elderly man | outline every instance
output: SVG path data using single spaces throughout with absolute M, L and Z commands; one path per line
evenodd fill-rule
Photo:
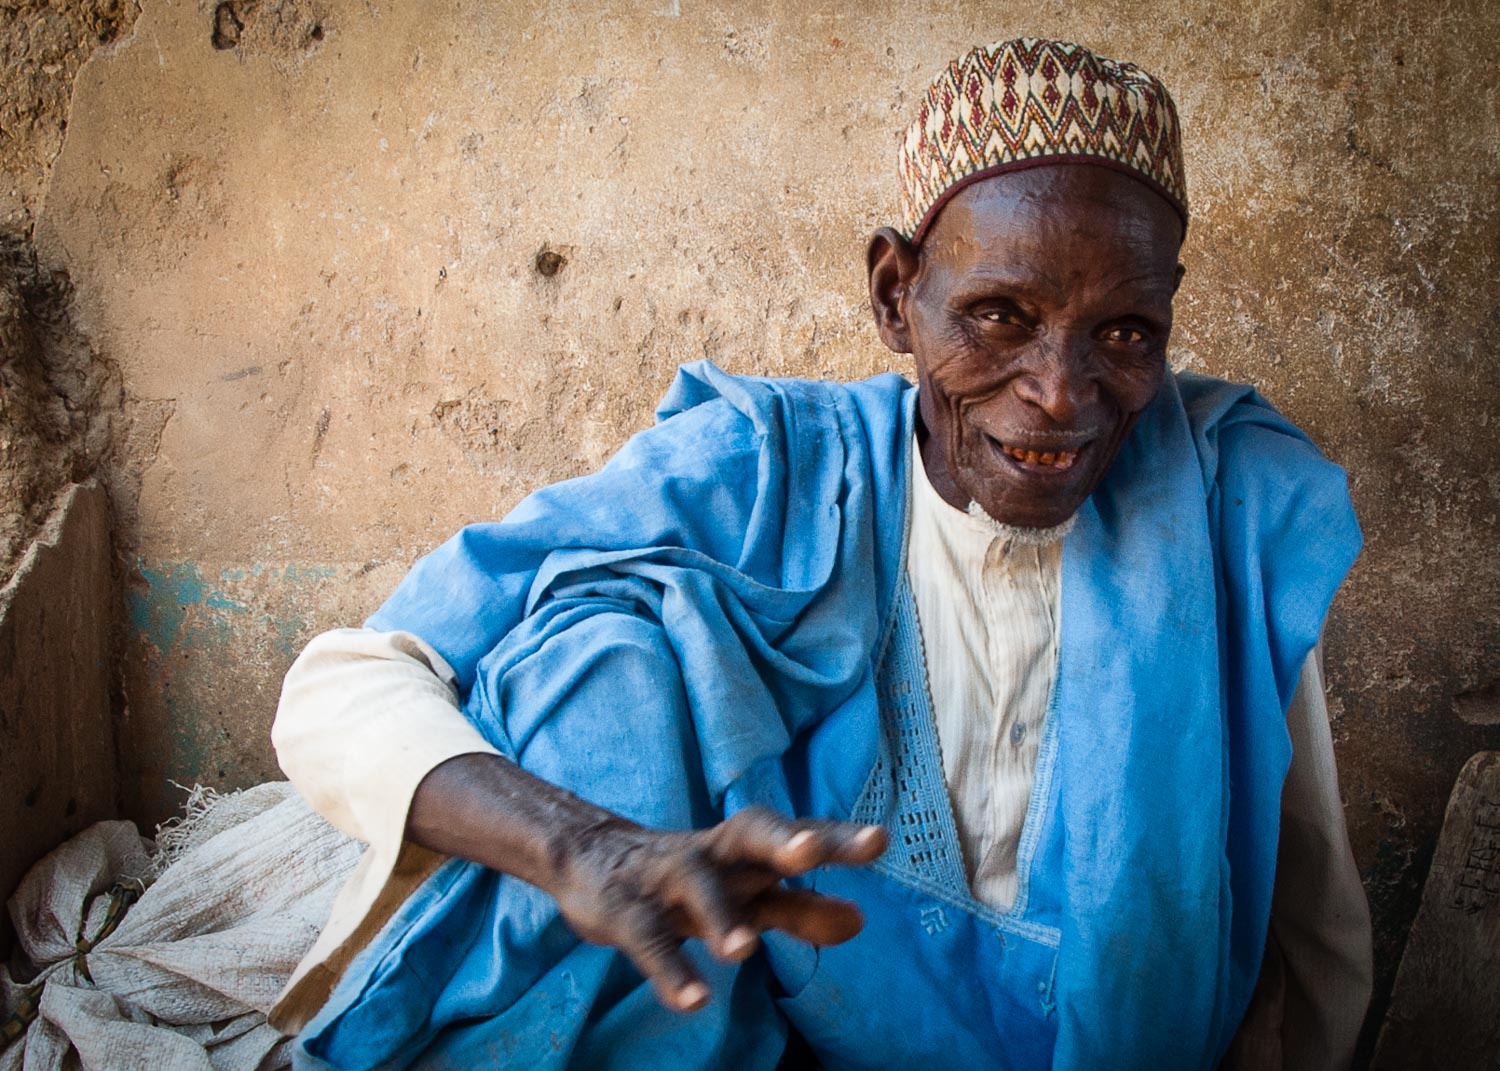
M 284 768 L 317 809 L 373 846 L 277 1010 L 305 1067 L 774 1068 L 793 1038 L 825 1067 L 1210 1068 L 1222 1061 L 1328 1067 L 1347 1063 L 1369 990 L 1368 917 L 1343 828 L 1315 648 L 1325 613 L 1359 546 L 1343 474 L 1250 389 L 1169 371 L 1165 362 L 1188 214 L 1176 113 L 1164 86 L 1140 70 L 1060 41 L 1020 40 L 974 50 L 942 71 L 926 93 L 899 152 L 904 230 L 880 229 L 868 246 L 869 293 L 881 341 L 916 360 L 918 388 L 890 375 L 851 385 L 731 377 L 706 363 L 682 368 L 651 429 L 631 440 L 600 474 L 537 491 L 501 523 L 471 526 L 422 561 L 365 627 L 318 637 L 289 673 L 274 734 Z

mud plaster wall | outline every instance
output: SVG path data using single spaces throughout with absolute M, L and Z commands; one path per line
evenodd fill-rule
M 131 568 L 121 736 L 128 812 L 159 819 L 175 799 L 167 779 L 241 785 L 278 775 L 266 739 L 282 672 L 317 630 L 362 620 L 418 556 L 467 521 L 498 517 L 532 486 L 595 469 L 648 415 L 678 362 L 708 356 L 735 372 L 857 377 L 907 365 L 883 350 L 867 322 L 860 264 L 866 235 L 894 218 L 893 137 L 929 73 L 968 44 L 1030 31 L 1068 36 L 1149 67 L 1174 89 L 1184 118 L 1194 210 L 1174 356 L 1179 364 L 1257 383 L 1349 470 L 1369 543 L 1327 630 L 1331 704 L 1354 846 L 1375 907 L 1383 990 L 1416 903 L 1451 779 L 1472 750 L 1500 745 L 1496 403 L 1497 138 L 1500 79 L 1488 43 L 1500 35 L 1500 9 L 1481 0 L 1413 6 L 1396 0 L 1217 3 L 932 3 L 873 13 L 829 4 L 515 4 L 245 0 L 229 4 L 146 1 L 127 38 L 98 49 L 78 73 L 66 133 L 34 230 L 43 267 L 71 278 L 73 322 L 122 376 L 121 421 L 136 429 L 132 447 L 105 465 L 140 482 L 116 485 L 117 538 Z M 561 258 L 553 275 L 537 271 L 541 252 Z
M 0 119 L 0 577 L 8 577 L 16 561 L 52 513 L 67 483 L 90 476 L 126 437 L 116 419 L 121 400 L 120 379 L 114 364 L 96 353 L 69 322 L 70 285 L 64 270 L 42 268 L 28 241 L 53 162 L 62 148 L 73 79 L 93 49 L 117 39 L 129 26 L 137 9 L 117 0 L 10 0 L 0 3 Z

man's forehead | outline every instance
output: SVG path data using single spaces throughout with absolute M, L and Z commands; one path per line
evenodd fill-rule
M 1177 213 L 1182 228 L 1187 224 L 1187 203 L 1179 124 L 1172 99 L 1160 81 L 1134 65 L 1110 60 L 1070 42 L 1025 38 L 973 49 L 949 65 L 931 82 L 902 138 L 898 159 L 904 232 L 910 240 L 919 243 L 945 204 L 969 185 L 995 176 L 1082 162 L 1119 171 L 1154 189 Z
M 1181 235 L 1181 223 L 1174 206 L 1152 187 L 1118 171 L 1078 163 L 991 175 L 963 187 L 935 213 L 928 226 L 929 235 L 956 229 L 944 223 L 945 219 L 960 221 L 964 230 L 986 232 L 1018 232 L 1048 223 L 1053 227 L 1087 226 L 1096 230 L 1125 230 L 1158 228 L 1168 235 Z
M 1153 287 L 1174 279 L 1181 225 L 1173 207 L 1150 188 L 1116 172 L 1086 165 L 1071 165 L 991 176 L 965 188 L 940 210 L 922 241 L 923 256 L 982 275 L 1032 274 L 1075 277 L 1107 264 L 1121 285 L 1130 282 Z

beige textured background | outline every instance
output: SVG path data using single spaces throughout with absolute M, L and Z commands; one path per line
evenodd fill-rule
M 894 217 L 893 140 L 928 75 L 966 46 L 1028 32 L 1070 37 L 1160 74 L 1181 105 L 1194 210 L 1174 358 L 1180 364 L 1256 383 L 1349 470 L 1369 543 L 1326 636 L 1334 723 L 1355 850 L 1376 910 L 1383 989 L 1412 915 L 1451 780 L 1472 750 L 1500 745 L 1500 478 L 1496 451 L 1500 136 L 1500 7 L 1478 0 L 1411 5 L 1400 0 L 1184 0 L 1178 3 L 699 4 L 696 0 L 550 4 L 335 0 L 145 0 L 141 3 L 21 2 L 2 42 L 32 81 L 9 87 L 0 127 L 27 93 L 55 103 L 6 127 L 7 227 L 34 235 L 38 276 L 67 298 L 83 423 L 109 442 L 75 454 L 99 465 L 112 493 L 127 606 L 120 731 L 126 813 L 159 819 L 177 798 L 166 779 L 242 786 L 277 774 L 266 738 L 281 674 L 310 635 L 369 613 L 415 558 L 467 521 L 498 517 L 532 486 L 593 469 L 648 417 L 678 362 L 708 356 L 732 371 L 849 378 L 906 366 L 883 350 L 868 323 L 861 266 L 865 236 Z M 535 269 L 548 249 L 565 261 L 550 278 Z M 76 71 L 69 114 L 55 106 Z

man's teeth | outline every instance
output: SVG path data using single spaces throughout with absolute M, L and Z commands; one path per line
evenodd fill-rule
M 1047 451 L 1043 452 L 1019 447 L 1004 446 L 1004 452 L 1019 461 L 1064 469 L 1071 468 L 1077 457 L 1077 451 Z

